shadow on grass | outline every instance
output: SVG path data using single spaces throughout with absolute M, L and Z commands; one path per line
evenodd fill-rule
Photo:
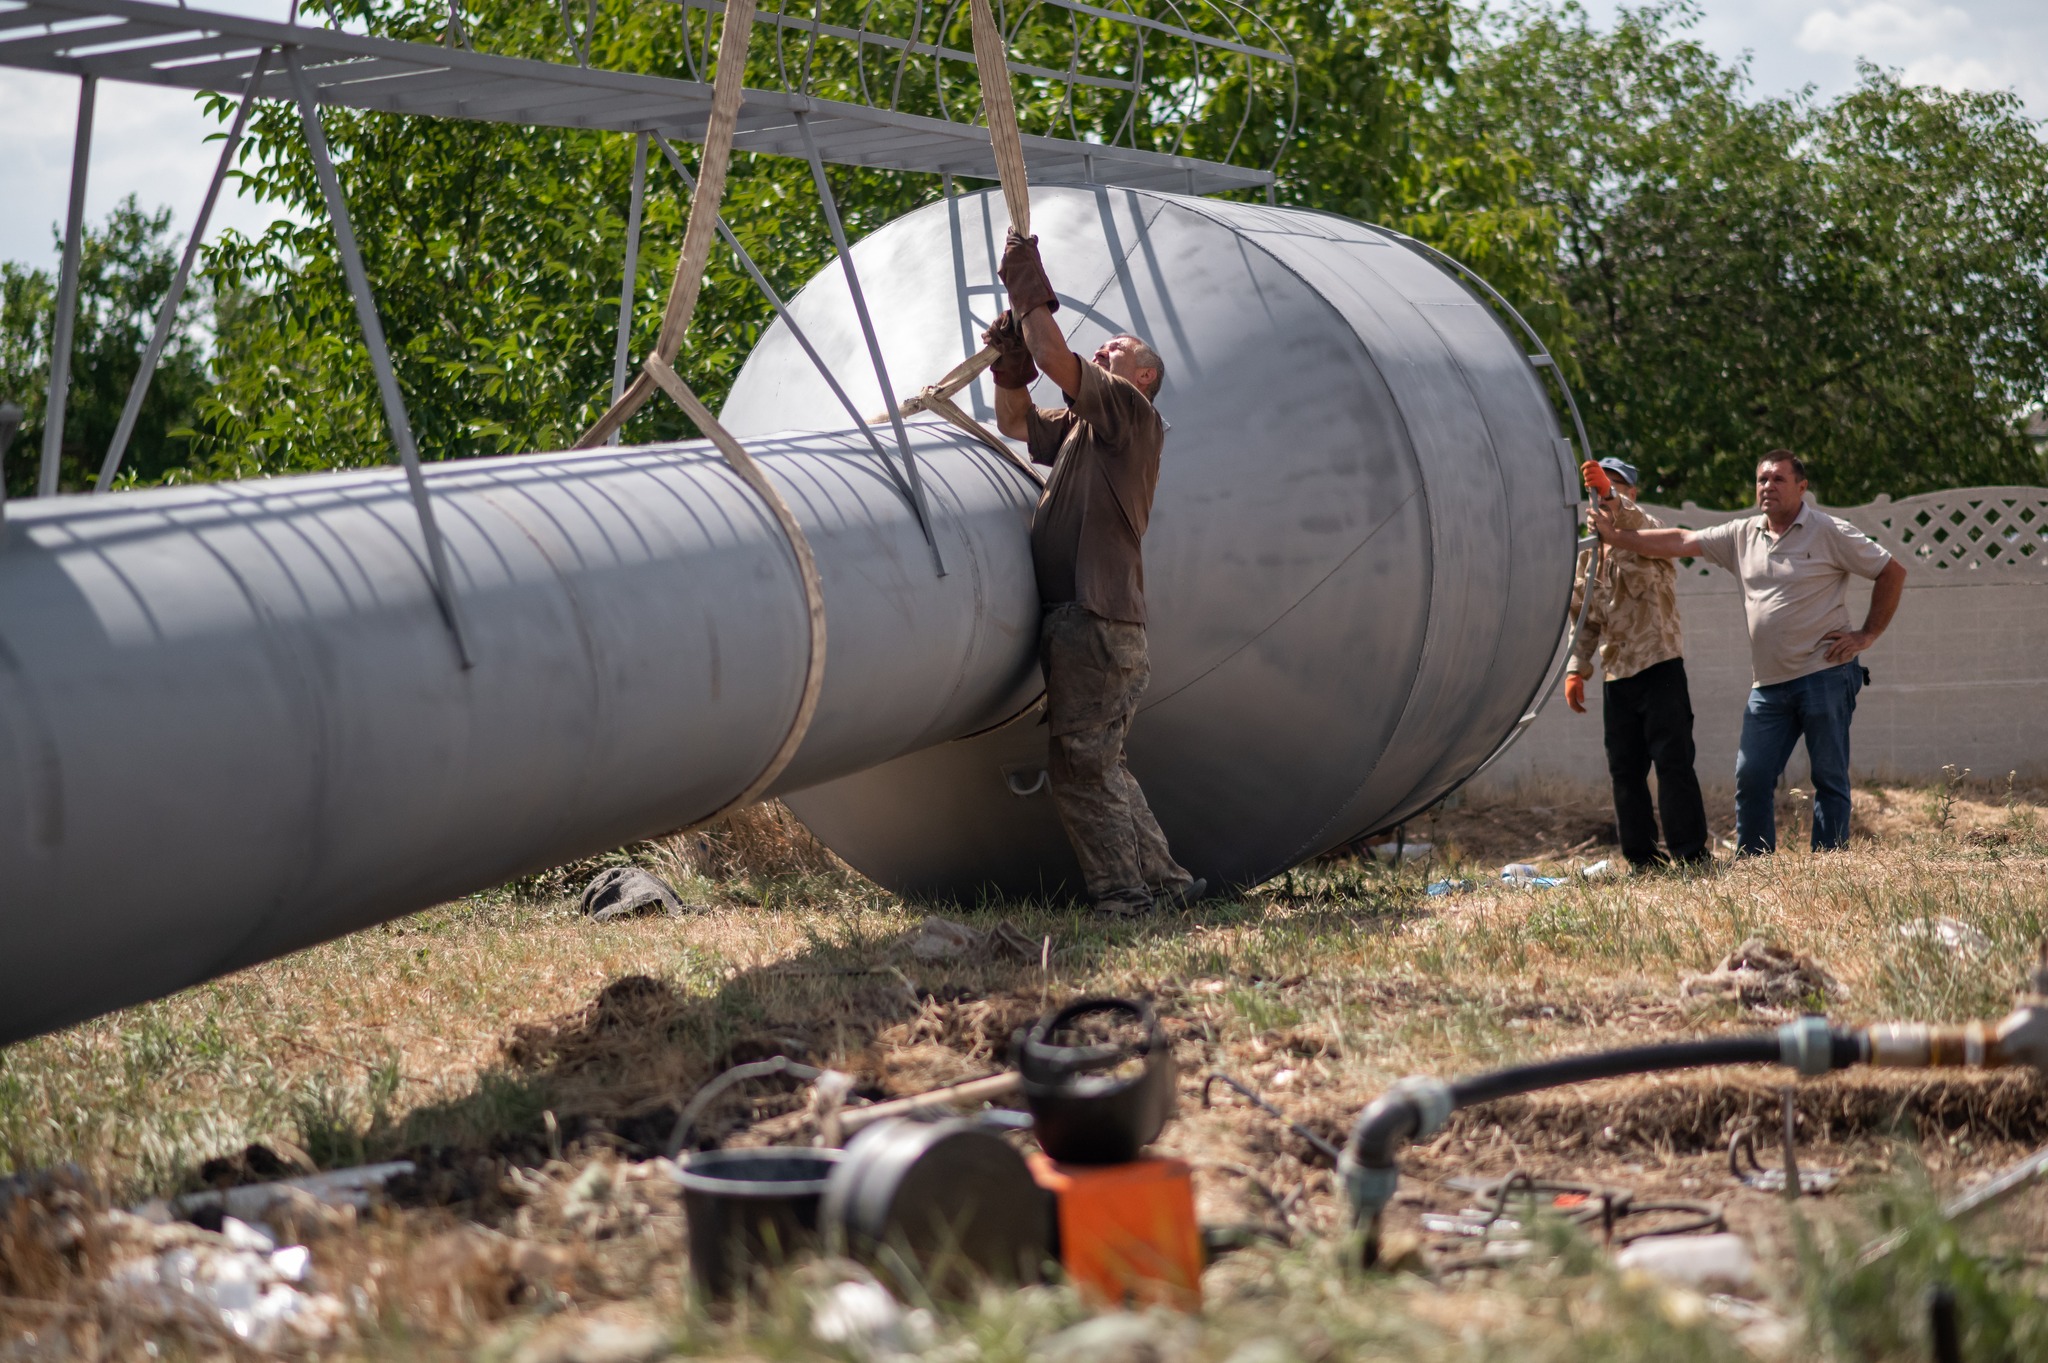
M 602 1144 L 635 1159 L 664 1153 L 682 1105 L 706 1082 L 730 1066 L 777 1055 L 857 1075 L 859 1096 L 876 1099 L 997 1071 L 1008 1065 L 1011 1037 L 1054 1002 L 1063 1001 L 1119 955 L 1167 949 L 1193 928 L 1257 924 L 1273 911 L 1270 903 L 1216 900 L 1179 913 L 1128 921 L 1098 919 L 1074 906 L 995 901 L 946 913 L 984 933 L 1003 920 L 1043 950 L 1027 956 L 986 949 L 939 961 L 916 959 L 905 936 L 876 937 L 849 930 L 835 940 L 812 928 L 796 953 L 698 986 L 638 973 L 612 978 L 582 1009 L 513 1030 L 503 1043 L 501 1060 L 461 1096 L 398 1113 L 380 1104 L 366 1120 L 338 1105 L 301 1108 L 302 1144 L 323 1167 L 403 1156 L 422 1164 L 421 1178 L 398 1190 L 405 1201 L 490 1203 L 506 1165 L 538 1165 L 581 1144 Z M 695 1143 L 715 1144 L 734 1129 L 802 1106 L 801 1085 L 769 1079 L 746 1085 L 708 1114 Z M 1306 894 L 1295 905 L 1278 895 L 1289 934 L 1378 928 L 1393 919 L 1393 900 L 1347 914 L 1324 895 Z

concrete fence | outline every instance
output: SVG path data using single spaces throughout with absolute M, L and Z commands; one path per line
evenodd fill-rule
M 1945 764 L 1968 768 L 1980 778 L 2048 779 L 2048 488 L 1963 488 L 1829 511 L 1860 528 L 1893 553 L 1909 572 L 1901 607 L 1887 633 L 1862 659 L 1874 679 L 1859 698 L 1852 736 L 1853 776 L 1923 782 L 1938 779 Z M 1733 576 L 1702 561 L 1680 560 L 1677 586 L 1702 782 L 1729 786 L 1751 673 L 1741 594 Z M 1588 714 L 1571 713 L 1559 691 L 1521 740 L 1474 784 L 1494 789 L 1528 780 L 1605 784 L 1599 685 L 1588 685 Z M 1700 530 L 1750 513 L 1646 505 L 1663 523 Z M 1860 625 L 1868 605 L 1870 583 L 1851 579 L 1851 624 Z M 1795 785 L 1807 781 L 1803 745 L 1787 777 Z

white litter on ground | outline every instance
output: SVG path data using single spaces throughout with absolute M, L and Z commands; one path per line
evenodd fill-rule
M 1958 956 L 1973 958 L 1989 953 L 1993 945 L 1988 936 L 1975 927 L 1947 917 L 1916 920 L 1899 925 L 1899 937 L 1910 941 L 1924 941 L 1937 943 Z
M 115 1211 L 108 1218 L 126 1218 L 128 1238 L 155 1250 L 117 1261 L 99 1289 L 108 1304 L 168 1327 L 174 1325 L 226 1336 L 260 1352 L 294 1351 L 332 1339 L 345 1324 L 346 1312 L 339 1298 L 306 1289 L 311 1267 L 310 1252 L 302 1245 L 280 1247 L 263 1231 L 230 1216 L 217 1234 L 184 1224 L 158 1225 Z
M 1723 1286 L 1739 1291 L 1755 1284 L 1756 1260 L 1748 1241 L 1739 1234 L 1725 1233 L 1645 1238 L 1633 1242 L 1614 1256 L 1617 1268 L 1637 1270 L 1655 1277 L 1692 1287 Z

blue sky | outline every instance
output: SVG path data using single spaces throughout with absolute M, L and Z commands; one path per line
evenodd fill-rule
M 1697 35 L 1711 48 L 1730 57 L 1748 50 L 1757 90 L 1772 94 L 1812 84 L 1825 97 L 1854 83 L 1858 56 L 1901 69 L 1909 79 L 1960 88 L 2017 89 L 2036 117 L 2048 117 L 2048 0 L 1701 0 Z M 105 84 L 101 88 L 87 203 L 90 218 L 100 219 L 121 196 L 134 191 L 147 206 L 170 205 L 181 230 L 192 221 L 217 152 L 201 141 L 211 126 L 188 94 L 142 86 Z M 77 83 L 71 79 L 0 68 L 0 192 L 0 258 L 46 264 L 54 260 L 50 233 L 65 211 Z M 224 198 L 213 224 L 256 231 L 270 219 L 268 208 Z M 195 5 L 283 19 L 287 0 L 194 0 Z M 1614 0 L 1589 0 L 1595 16 L 1612 15 Z

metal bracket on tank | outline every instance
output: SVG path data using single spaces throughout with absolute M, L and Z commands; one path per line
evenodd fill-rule
M 1012 794 L 1021 798 L 1033 796 L 1045 790 L 1049 784 L 1049 769 L 1027 765 L 1004 768 L 1003 774 L 1007 785 Z M 1035 779 L 1028 784 L 1020 784 L 1020 777 L 1035 773 Z
M 1380 227 L 1381 232 L 1456 275 L 1478 289 L 1516 324 L 1536 350 L 1524 356 L 1533 368 L 1547 372 L 1554 381 L 1571 418 L 1581 464 L 1592 460 L 1589 440 L 1577 404 L 1560 367 L 1535 329 L 1496 288 L 1447 253 L 1397 231 Z M 1535 720 L 1557 689 L 1589 609 L 1592 592 L 1584 593 L 1582 605 L 1531 704 L 1493 752 L 1458 785 L 1476 778 L 1507 752 Z M 1575 486 L 1576 465 L 1563 471 L 1567 488 Z M 1584 501 L 1577 497 L 1563 505 L 1575 511 Z M 1570 451 L 1571 441 L 1559 439 L 1560 452 Z

